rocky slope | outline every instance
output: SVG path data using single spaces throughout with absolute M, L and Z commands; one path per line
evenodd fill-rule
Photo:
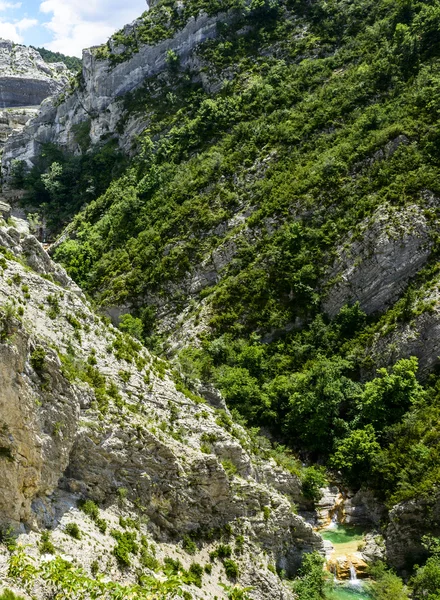
M 0 39 L 0 110 L 0 133 L 0 148 L 2 148 L 13 131 L 17 132 L 23 129 L 24 125 L 38 114 L 38 107 L 47 97 L 56 95 L 67 85 L 70 73 L 63 63 L 47 64 L 36 50 L 21 45 L 17 45 L 8 40 Z
M 37 51 L 22 45 L 17 45 L 10 41 L 2 39 L 0 43 L 0 66 L 1 70 L 0 83 L 0 108 L 37 106 L 49 96 L 55 95 L 67 84 L 69 73 L 67 68 L 63 63 L 49 64 L 45 63 Z
M 135 519 L 134 537 L 156 547 L 156 569 L 165 556 L 179 558 L 187 569 L 193 561 L 205 563 L 221 541 L 237 549 L 234 558 L 239 568 L 238 583 L 252 586 L 252 599 L 291 598 L 277 577 L 267 568 L 270 564 L 293 574 L 303 552 L 322 549 L 322 540 L 291 506 L 302 498 L 299 480 L 251 452 L 251 443 L 245 431 L 231 421 L 227 412 L 214 409 L 204 399 L 177 390 L 166 363 L 151 356 L 138 342 L 114 329 L 94 314 L 78 287 L 53 263 L 35 238 L 4 223 L 0 227 L 1 272 L 0 283 L 1 332 L 0 337 L 0 479 L 0 516 L 4 532 L 9 526 L 21 533 L 17 543 L 28 546 L 27 554 L 39 564 L 39 532 L 49 528 L 58 553 L 72 559 L 89 573 L 93 561 L 114 580 L 131 582 L 141 559 L 133 554 L 131 568 L 121 572 L 112 550 L 116 542 L 109 532 L 115 528 L 123 534 L 124 517 Z M 188 585 L 193 598 L 224 597 L 224 591 L 218 584 L 224 576 L 221 562 L 214 559 L 212 573 L 204 575 L 203 591 Z M 78 499 L 91 499 L 101 507 L 100 516 L 109 524 L 107 534 L 76 508 Z M 82 533 L 80 542 L 66 535 L 67 524 L 75 522 Z M 190 554 L 182 550 L 181 539 L 190 534 L 196 542 Z M 7 552 L 1 559 L 2 581 L 8 575 Z M 19 572 L 12 582 L 22 588 L 26 580 Z M 40 588 L 37 597 L 46 597 Z

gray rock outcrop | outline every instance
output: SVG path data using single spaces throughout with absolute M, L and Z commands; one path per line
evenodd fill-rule
M 37 51 L 22 45 L 18 45 L 8 40 L 0 39 L 0 108 L 11 107 L 26 107 L 37 106 L 49 96 L 55 95 L 64 88 L 68 80 L 69 72 L 66 66 L 62 63 L 49 64 L 45 62 Z
M 83 59 L 82 84 L 69 93 L 61 103 L 56 98 L 46 102 L 41 108 L 41 112 L 22 133 L 14 136 L 7 143 L 2 162 L 3 174 L 8 175 L 13 160 L 23 161 L 30 166 L 39 152 L 41 143 L 54 142 L 73 152 L 79 151 L 75 137 L 75 126 L 89 120 L 91 124 L 90 133 L 91 144 L 97 143 L 104 137 L 115 134 L 118 130 L 118 124 L 123 114 L 121 99 L 124 95 L 141 87 L 147 79 L 167 69 L 167 54 L 170 50 L 177 55 L 182 69 L 194 64 L 195 59 L 194 52 L 198 45 L 207 40 L 215 38 L 218 34 L 218 21 L 227 22 L 233 19 L 233 15 L 222 13 L 212 17 L 202 13 L 196 18 L 190 18 L 185 27 L 171 38 L 163 41 L 154 46 L 141 45 L 138 51 L 125 61 L 113 65 L 109 59 L 98 58 L 96 49 L 84 50 Z M 146 127 L 145 121 L 134 116 L 124 127 L 124 134 L 118 135 L 120 146 L 129 151 L 133 138 Z
M 27 122 L 33 118 L 38 114 L 38 108 L 28 108 L 25 107 L 21 108 L 11 108 L 0 111 L 0 148 L 2 148 L 11 134 L 14 130 L 18 131 L 23 129 Z
M 415 356 L 418 360 L 420 377 L 425 377 L 440 364 L 440 321 L 439 288 L 440 282 L 438 276 L 429 281 L 429 288 L 422 287 L 418 296 L 414 298 L 414 304 L 408 308 L 412 316 L 408 319 L 399 321 L 384 335 L 375 335 L 370 346 L 364 351 L 373 358 L 375 367 L 387 366 L 396 362 L 399 358 Z
M 290 600 L 292 596 L 268 567 L 275 565 L 294 575 L 304 552 L 315 550 L 323 552 L 322 538 L 294 511 L 292 502 L 302 498 L 300 479 L 251 454 L 246 432 L 227 416 L 201 400 L 197 402 L 176 389 L 167 364 L 151 356 L 139 343 L 107 325 L 92 312 L 81 292 L 58 266 L 53 263 L 36 239 L 3 222 L 0 226 L 0 244 L 3 248 L 0 269 L 0 525 L 22 531 L 20 542 L 36 549 L 39 539 L 34 532 L 49 527 L 65 552 L 74 552 L 76 562 L 90 569 L 89 546 L 69 550 L 62 533 L 66 523 L 74 519 L 105 547 L 114 547 L 115 539 L 97 532 L 75 508 L 77 498 L 90 498 L 100 505 L 110 521 L 128 509 L 143 519 L 142 534 L 152 536 L 162 556 L 172 556 L 179 538 L 196 531 L 201 562 L 214 547 L 208 532 L 227 530 L 243 536 L 244 548 L 236 559 L 240 565 L 240 585 L 252 585 L 254 600 Z M 212 582 L 213 595 L 201 591 L 195 598 L 225 597 L 216 580 Z M 126 577 L 135 577 L 137 561 Z M 0 578 L 7 577 L 0 560 Z M 115 559 L 110 557 L 109 569 L 115 569 Z
M 382 311 L 396 300 L 405 288 L 410 278 L 414 276 L 428 260 L 432 245 L 430 237 L 430 229 L 422 209 L 416 205 L 407 206 L 403 209 L 397 209 L 384 204 L 368 219 L 337 250 L 337 257 L 332 267 L 327 274 L 327 289 L 323 307 L 328 316 L 334 317 L 344 305 L 359 302 L 361 309 L 368 314 Z
M 415 563 L 422 563 L 428 554 L 422 543 L 422 536 L 427 535 L 437 537 L 440 533 L 440 498 L 437 494 L 437 499 L 429 501 L 422 498 L 401 503 L 393 507 L 389 516 L 389 522 L 386 532 L 386 557 L 390 564 L 399 571 L 407 570 L 409 572 Z

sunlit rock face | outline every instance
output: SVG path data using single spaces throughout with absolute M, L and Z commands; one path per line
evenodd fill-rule
M 40 104 L 49 96 L 56 94 L 65 86 L 68 80 L 69 71 L 63 63 L 47 64 L 36 50 L 21 45 L 17 45 L 8 40 L 0 39 L 0 108 L 36 106 Z
M 4 180 L 8 180 L 11 173 L 11 166 L 14 161 L 21 161 L 31 168 L 41 149 L 41 144 L 55 143 L 70 152 L 76 153 L 80 152 L 74 130 L 82 123 L 90 122 L 90 139 L 92 146 L 117 134 L 118 142 L 122 150 L 129 153 L 134 138 L 146 128 L 146 121 L 137 115 L 127 122 L 122 133 L 117 129 L 124 112 L 121 99 L 124 95 L 139 89 L 148 79 L 167 69 L 167 53 L 172 50 L 179 58 L 181 69 L 197 65 L 196 49 L 203 42 L 216 38 L 218 34 L 218 21 L 225 23 L 232 22 L 234 17 L 233 12 L 210 17 L 206 14 L 190 18 L 184 28 L 168 39 L 163 40 L 154 46 L 141 45 L 138 51 L 124 61 L 115 64 L 109 59 L 99 57 L 94 48 L 83 51 L 83 66 L 80 86 L 68 90 L 62 102 L 59 98 L 53 98 L 42 105 L 39 115 L 20 133 L 10 137 L 6 144 L 2 159 L 2 173 Z M 136 27 L 137 20 L 123 30 L 127 34 Z M 122 52 L 124 47 L 114 46 L 113 51 Z

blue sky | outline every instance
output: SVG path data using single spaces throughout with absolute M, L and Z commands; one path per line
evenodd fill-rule
M 16 42 L 28 45 L 41 46 L 70 55 L 80 56 L 83 48 L 102 43 L 116 30 L 138 17 L 147 7 L 146 0 L 0 0 L 0 37 L 11 39 Z

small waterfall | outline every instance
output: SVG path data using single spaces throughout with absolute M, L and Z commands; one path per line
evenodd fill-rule
M 325 528 L 328 530 L 333 530 L 338 528 L 337 514 L 334 514 L 331 519 L 331 520 L 330 524 Z
M 359 587 L 362 583 L 357 577 L 356 569 L 355 568 L 351 562 L 349 563 L 350 575 L 350 587 Z

